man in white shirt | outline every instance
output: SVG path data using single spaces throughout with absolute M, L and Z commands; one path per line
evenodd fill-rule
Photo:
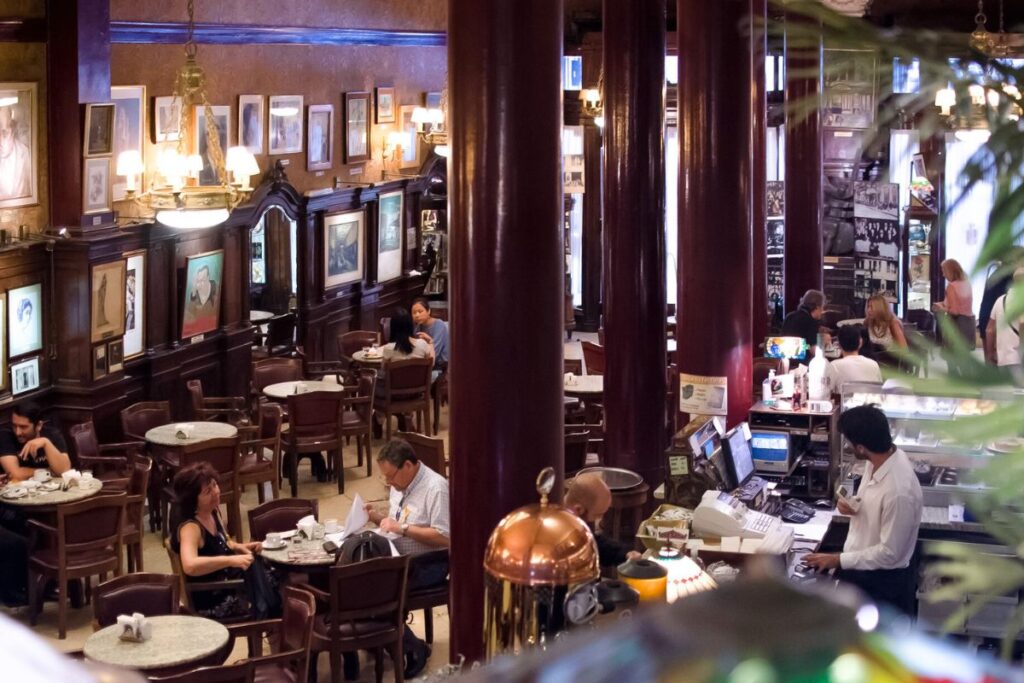
M 1004 368 L 1019 372 L 1022 361 L 1020 348 L 1021 318 L 1011 319 L 1007 314 L 1007 309 L 1013 287 L 1024 281 L 1024 267 L 1020 267 L 1015 270 L 1013 277 L 1013 284 L 1008 292 L 997 299 L 994 303 L 988 323 L 985 338 L 985 354 L 988 361 Z
M 886 416 L 875 406 L 859 406 L 846 411 L 839 419 L 839 430 L 850 444 L 857 459 L 867 461 L 854 505 L 841 498 L 837 507 L 842 514 L 850 516 L 850 528 L 842 553 L 814 553 L 804 557 L 804 563 L 820 570 L 836 569 L 838 578 L 858 586 L 877 602 L 884 602 L 910 613 L 913 609 L 916 581 L 912 564 L 923 507 L 921 488 L 907 454 L 894 446 Z
M 842 358 L 832 361 L 828 368 L 828 374 L 833 393 L 839 393 L 846 382 L 867 382 L 882 383 L 881 369 L 875 360 L 861 356 L 859 352 L 863 344 L 862 329 L 860 325 L 846 325 L 839 328 L 838 337 L 839 344 L 842 350 Z

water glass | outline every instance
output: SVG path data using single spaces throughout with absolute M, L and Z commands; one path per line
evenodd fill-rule
M 317 523 L 313 530 L 313 540 L 323 540 L 325 536 L 325 525 Z

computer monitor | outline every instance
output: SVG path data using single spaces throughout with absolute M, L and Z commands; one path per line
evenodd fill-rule
M 788 474 L 791 464 L 791 437 L 788 432 L 771 430 L 753 429 L 751 433 L 751 454 L 757 471 L 763 472 Z
M 755 468 L 751 451 L 749 428 L 746 423 L 742 423 L 725 435 L 722 442 L 722 447 L 725 457 L 726 464 L 730 479 L 729 485 L 734 488 L 742 486 L 753 476 Z

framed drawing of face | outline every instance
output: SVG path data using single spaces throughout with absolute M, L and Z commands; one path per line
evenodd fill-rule
M 180 98 L 172 96 L 154 97 L 153 125 L 154 131 L 154 143 L 177 141 L 180 133 L 181 105 Z
M 124 312 L 125 302 L 124 296 L 126 272 L 126 263 L 123 258 L 112 262 L 94 265 L 91 272 L 91 316 L 90 337 L 93 343 L 124 334 L 125 318 Z
M 39 367 L 39 357 L 37 356 L 27 360 L 11 365 L 12 389 L 12 394 L 19 394 L 36 389 L 40 386 Z
M 396 96 L 394 87 L 379 87 L 375 89 L 376 91 L 376 123 L 380 124 L 385 123 L 394 123 L 396 120 Z
M 140 355 L 144 352 L 145 340 L 145 312 L 146 254 L 145 250 L 126 253 L 125 306 L 125 326 L 123 342 L 123 357 L 129 359 Z
M 83 179 L 83 214 L 90 214 L 107 212 L 111 211 L 109 176 L 110 172 L 110 157 L 103 158 L 88 158 L 84 160 Z
M 384 282 L 399 277 L 402 273 L 402 257 L 403 235 L 402 224 L 404 192 L 400 190 L 379 195 L 378 204 L 377 282 Z
M 274 155 L 301 153 L 303 142 L 303 96 L 269 96 L 269 154 Z
M 264 97 L 260 95 L 240 95 L 238 110 L 238 128 L 239 144 L 245 147 L 253 154 L 262 154 L 264 150 Z
M 8 299 L 9 358 L 13 358 L 42 349 L 42 283 L 37 283 L 8 291 Z
M 138 85 L 134 86 L 111 86 L 111 97 L 115 105 L 113 132 L 113 158 L 116 162 L 122 152 L 130 150 L 138 151 L 144 162 L 145 158 L 143 140 L 145 116 L 146 90 L 145 86 Z M 123 176 L 115 176 L 112 180 L 113 200 L 118 201 L 126 197 L 127 181 Z M 138 181 L 138 187 L 146 187 L 141 176 Z
M 181 338 L 189 339 L 198 335 L 213 331 L 218 328 L 224 255 L 224 250 L 216 250 L 187 257 Z
M 113 147 L 113 129 L 115 106 L 112 102 L 107 104 L 87 104 L 85 126 L 86 134 L 84 140 L 85 144 L 84 157 L 111 156 Z
M 199 185 L 217 185 L 219 181 L 210 153 L 206 131 L 206 108 L 198 104 L 195 108 L 194 149 L 198 150 L 203 163 L 203 167 L 199 175 Z M 227 150 L 230 145 L 229 132 L 230 106 L 210 106 L 216 128 L 222 155 L 226 160 Z
M 363 274 L 365 227 L 363 210 L 351 212 L 325 215 L 323 228 L 324 250 L 324 290 L 345 284 L 362 280 Z
M 38 203 L 37 170 L 37 83 L 0 83 L 0 99 L 11 102 L 6 106 L 0 107 L 0 156 L 6 160 L 0 167 L 0 209 L 34 204 Z
M 404 138 L 402 144 L 402 156 L 401 167 L 404 168 L 419 167 L 419 152 L 418 152 L 419 140 L 417 133 L 417 125 L 412 121 L 413 113 L 416 108 L 414 105 L 402 105 L 399 109 L 399 128 Z
M 307 171 L 327 170 L 333 166 L 333 116 L 334 110 L 332 105 L 310 105 L 308 113 Z
M 369 121 L 370 101 L 369 92 L 349 92 L 344 94 L 345 114 L 344 119 L 345 141 L 345 164 L 368 161 L 370 157 L 370 134 Z

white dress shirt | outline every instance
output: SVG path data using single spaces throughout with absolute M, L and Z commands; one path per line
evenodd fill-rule
M 389 516 L 398 521 L 412 525 L 433 528 L 443 536 L 450 537 L 450 521 L 448 480 L 421 462 L 417 474 L 403 492 L 391 487 L 389 501 Z M 403 535 L 393 541 L 397 550 L 402 554 L 418 553 L 438 549 Z
M 833 393 L 841 392 L 844 384 L 848 382 L 861 382 L 882 383 L 882 377 L 879 365 L 876 361 L 859 355 L 850 355 L 833 361 L 829 364 L 828 371 L 829 379 Z
M 909 564 L 915 548 L 922 512 L 922 491 L 910 460 L 902 450 L 896 449 L 877 471 L 868 461 L 857 493 L 860 503 L 859 511 L 851 516 L 849 533 L 839 562 L 842 569 L 865 570 L 882 570 L 906 568 Z

